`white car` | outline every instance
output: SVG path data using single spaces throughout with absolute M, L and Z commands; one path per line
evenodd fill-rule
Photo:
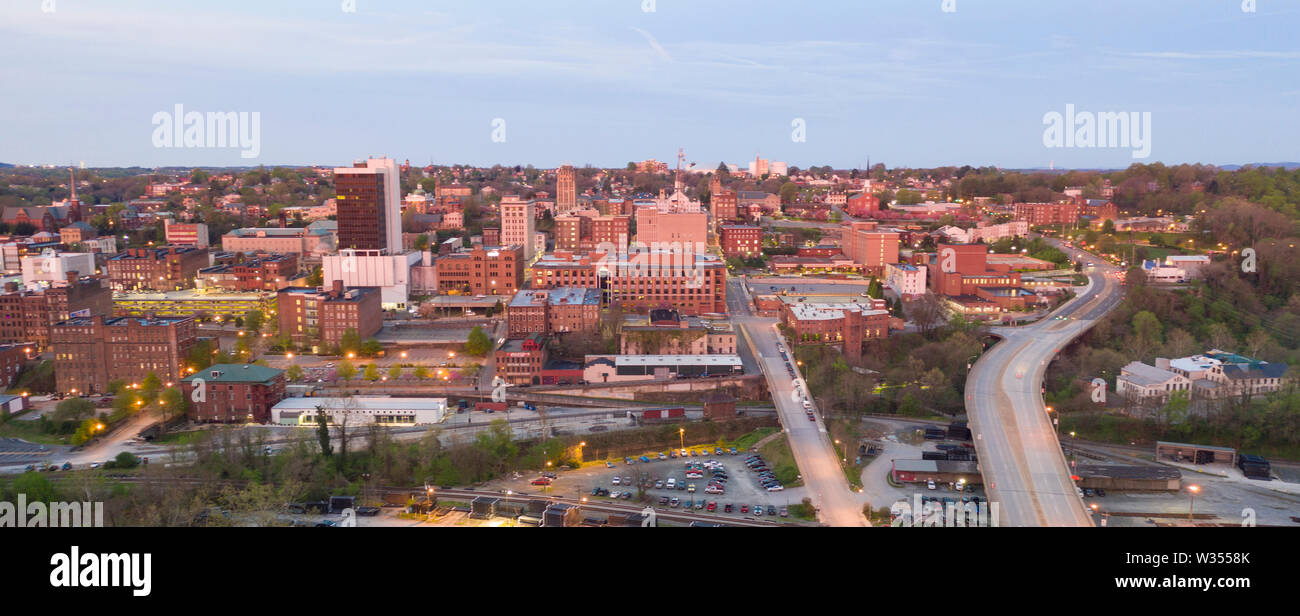
M 766 488 L 767 491 L 772 492 L 783 491 L 785 488 L 781 485 L 777 484 L 770 487 Z
M 936 490 L 937 488 L 936 484 L 933 479 L 931 479 L 927 481 L 927 489 L 930 490 Z
M 619 476 L 615 476 L 612 480 L 612 485 L 621 485 L 621 479 Z

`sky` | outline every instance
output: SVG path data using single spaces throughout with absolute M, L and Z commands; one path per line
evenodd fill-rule
M 721 161 L 744 165 L 757 155 L 796 166 L 864 167 L 868 160 L 895 168 L 963 165 L 1020 168 L 1123 168 L 1135 162 L 1235 164 L 1300 160 L 1300 0 L 835 0 L 800 2 L 709 0 L 411 0 L 3 0 L 0 14 L 0 163 L 105 166 L 228 166 L 345 163 L 374 154 L 424 164 L 617 166 L 649 158 L 675 163 L 678 147 L 690 162 L 713 168 Z M 1133 113 L 1149 136 L 1149 156 L 1135 159 L 1133 147 L 1047 147 L 1045 114 L 1066 114 L 1067 105 L 1084 114 Z M 157 147 L 154 133 L 179 103 L 187 111 L 257 113 L 256 147 Z

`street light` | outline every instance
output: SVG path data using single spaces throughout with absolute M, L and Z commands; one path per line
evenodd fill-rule
M 684 427 L 679 427 L 679 433 L 680 449 L 684 450 Z
M 1200 486 L 1193 484 L 1188 486 L 1188 490 L 1190 494 L 1189 509 L 1189 521 L 1194 520 L 1194 502 L 1196 494 L 1200 491 Z

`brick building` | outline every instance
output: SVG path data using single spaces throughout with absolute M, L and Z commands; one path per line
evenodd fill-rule
M 91 277 L 80 278 L 76 271 L 68 271 L 65 284 L 37 291 L 21 290 L 17 284 L 12 282 L 5 284 L 4 293 L 0 295 L 0 342 L 15 343 L 35 342 L 42 349 L 49 345 L 50 338 L 50 326 L 54 323 L 68 319 L 74 312 L 89 315 L 110 315 L 113 311 L 112 291 L 102 285 L 102 279 Z
M 197 330 L 194 318 L 123 317 L 106 319 L 101 315 L 64 320 L 50 327 L 57 391 L 96 394 L 107 392 L 109 382 L 116 380 L 139 382 L 152 372 L 165 383 L 182 378 L 189 351 L 197 341 Z
M 455 291 L 478 295 L 513 295 L 524 283 L 524 247 L 518 246 L 485 248 L 477 247 L 470 250 L 440 256 L 435 262 L 436 278 L 439 290 L 443 292 Z
M 355 330 L 362 340 L 375 336 L 382 327 L 383 315 L 379 290 L 371 287 L 359 287 L 345 290 L 341 281 L 336 280 L 331 288 L 286 288 L 277 295 L 277 310 L 280 334 L 289 336 L 296 345 L 337 345 L 348 330 Z
M 596 210 L 579 210 L 559 216 L 555 220 L 555 249 L 560 250 L 593 250 L 603 245 L 616 247 L 625 246 L 631 237 L 631 218 L 627 216 L 593 216 Z
M 787 300 L 796 298 L 784 298 L 781 313 L 782 323 L 794 331 L 794 343 L 814 343 L 843 344 L 845 356 L 860 358 L 864 340 L 888 337 L 892 317 L 883 307 L 883 300 L 871 300 L 867 303 L 842 302 L 834 303 L 811 303 Z
M 13 386 L 24 365 L 33 355 L 36 351 L 36 345 L 32 343 L 23 343 L 19 344 L 0 344 L 0 384 L 5 388 Z
M 548 290 L 520 290 L 506 307 L 506 313 L 510 337 L 523 337 L 531 333 L 592 332 L 599 331 L 601 294 L 597 288 L 557 288 Z
M 205 423 L 242 423 L 249 422 L 266 423 L 271 421 L 271 408 L 285 397 L 285 371 L 252 364 L 215 364 L 181 380 L 186 398 L 190 401 L 188 417 L 193 421 Z
M 849 222 L 842 229 L 841 247 L 845 256 L 864 269 L 865 273 L 876 276 L 883 275 L 884 265 L 897 262 L 901 234 L 896 230 L 879 229 L 875 222 Z
M 198 286 L 205 288 L 218 288 L 230 292 L 275 291 L 289 286 L 298 273 L 298 258 L 296 254 L 257 256 L 240 262 L 219 264 L 200 269 L 197 274 Z
M 726 258 L 738 257 L 743 258 L 761 255 L 762 229 L 756 226 L 738 225 L 721 225 L 719 229 L 719 243 Z
M 193 287 L 196 274 L 210 263 L 208 249 L 191 246 L 168 246 L 155 248 L 129 248 L 107 259 L 107 270 L 111 290 L 118 291 L 146 290 L 153 291 L 169 291 Z
M 1080 215 L 1080 205 L 1075 201 L 1057 203 L 1016 203 L 1013 207 L 1015 220 L 1028 222 L 1032 226 L 1063 224 L 1072 225 L 1077 223 Z
M 533 333 L 522 339 L 507 340 L 503 346 L 495 351 L 495 375 L 514 385 L 531 385 L 540 384 L 543 369 L 547 361 L 546 338 L 540 334 Z

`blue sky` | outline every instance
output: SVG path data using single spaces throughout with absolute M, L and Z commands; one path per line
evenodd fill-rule
M 989 165 L 1015 167 L 1124 167 L 1135 161 L 1129 149 L 1053 149 L 1043 146 L 1043 115 L 1071 104 L 1081 111 L 1151 112 L 1151 161 L 1225 164 L 1300 160 L 1300 1 L 1257 0 L 1255 13 L 1242 12 L 1242 0 L 952 0 L 955 11 L 943 12 L 943 0 L 865 0 L 789 2 L 713 0 L 451 1 L 355 0 L 356 12 L 344 12 L 342 0 L 239 0 L 216 2 L 54 0 L 53 12 L 42 11 L 43 0 L 6 0 L 0 10 L 0 162 L 160 166 L 343 163 L 368 155 L 388 155 L 418 163 L 619 165 L 646 158 L 673 161 L 679 146 L 699 165 L 746 162 L 756 154 L 795 165 L 863 166 L 867 158 L 890 166 Z M 195 111 L 247 111 L 261 114 L 260 155 L 249 161 L 234 148 L 155 148 L 151 117 L 180 103 Z M 493 119 L 506 120 L 506 142 L 491 140 Z M 793 119 L 806 121 L 806 142 L 791 140 Z

